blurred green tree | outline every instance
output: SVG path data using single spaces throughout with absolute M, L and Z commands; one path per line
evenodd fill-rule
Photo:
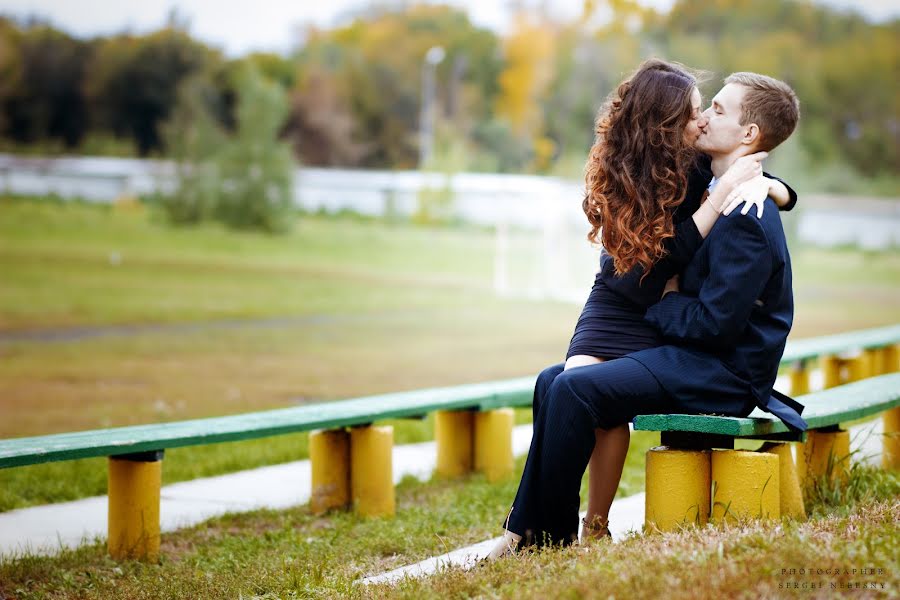
M 195 224 L 214 216 L 219 198 L 222 178 L 217 158 L 227 140 L 227 134 L 214 116 L 219 91 L 204 77 L 196 75 L 182 82 L 178 94 L 178 101 L 170 117 L 161 127 L 163 140 L 174 163 L 175 189 L 162 195 L 161 203 L 170 221 L 177 224 Z
M 176 187 L 163 197 L 161 204 L 172 223 L 191 224 L 214 218 L 235 229 L 254 229 L 275 233 L 289 230 L 293 196 L 292 176 L 295 165 L 289 146 L 278 139 L 287 113 L 286 95 L 280 84 L 264 77 L 252 63 L 247 62 L 233 72 L 236 100 L 234 129 L 229 133 L 215 118 L 213 108 L 219 99 L 217 89 L 210 81 L 198 76 L 186 80 L 179 90 L 179 105 L 162 128 L 167 146 L 175 159 Z
M 278 138 L 287 114 L 287 98 L 279 84 L 267 79 L 255 68 L 249 65 L 238 74 L 236 85 L 238 96 L 236 114 L 236 130 L 215 158 L 221 182 L 216 208 L 216 217 L 233 228 L 259 229 L 270 232 L 282 232 L 289 229 L 293 195 L 292 177 L 295 166 L 289 146 Z

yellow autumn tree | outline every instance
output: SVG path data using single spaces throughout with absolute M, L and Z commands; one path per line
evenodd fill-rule
M 495 111 L 498 117 L 506 120 L 517 135 L 538 141 L 543 129 L 542 101 L 553 76 L 555 41 L 554 31 L 550 25 L 539 21 L 525 13 L 520 13 L 516 16 L 513 30 L 503 43 L 505 66 L 498 78 L 499 90 L 495 104 Z

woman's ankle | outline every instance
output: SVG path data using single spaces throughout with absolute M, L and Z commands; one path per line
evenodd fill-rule
M 609 525 L 608 518 L 600 515 L 589 515 L 582 519 L 582 539 L 600 539 L 610 537 Z

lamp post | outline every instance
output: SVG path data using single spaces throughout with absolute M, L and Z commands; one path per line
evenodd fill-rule
M 434 132 L 433 133 L 434 119 L 433 108 L 435 93 L 435 74 L 436 66 L 445 58 L 445 50 L 439 46 L 434 46 L 427 51 L 422 68 L 422 98 L 419 129 L 420 144 L 419 151 L 419 170 L 424 169 L 432 155 Z

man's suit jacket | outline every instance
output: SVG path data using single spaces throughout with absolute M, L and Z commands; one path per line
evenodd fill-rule
M 759 220 L 754 213 L 742 216 L 738 211 L 720 218 L 681 276 L 680 292 L 668 294 L 648 310 L 645 318 L 657 327 L 668 344 L 629 355 L 646 366 L 684 412 L 747 416 L 755 405 L 777 416 L 794 430 L 806 430 L 806 422 L 799 416 L 804 407 L 772 389 L 793 319 L 793 302 L 790 258 L 777 206 L 767 198 L 763 217 Z

